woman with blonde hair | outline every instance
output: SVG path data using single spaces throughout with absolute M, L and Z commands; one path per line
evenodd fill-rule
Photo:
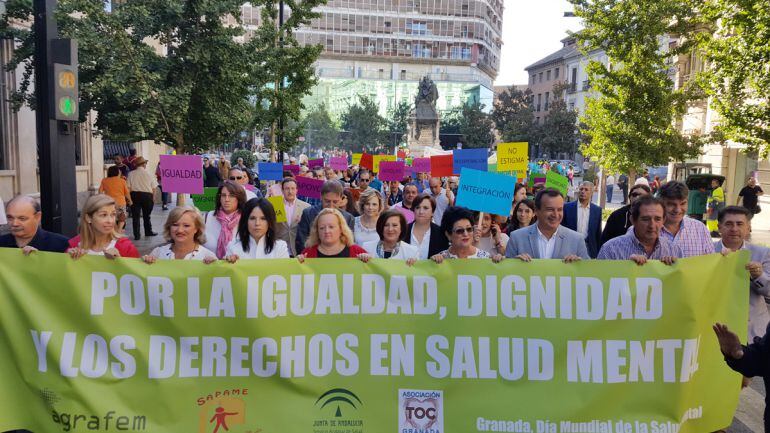
M 142 257 L 145 262 L 149 264 L 153 263 L 157 260 L 198 260 L 208 264 L 217 260 L 216 254 L 202 246 L 205 241 L 205 226 L 203 218 L 197 208 L 190 206 L 179 206 L 171 210 L 164 225 L 163 237 L 170 243 L 154 248 L 151 253 Z
M 78 235 L 69 240 L 69 247 L 68 252 L 74 260 L 85 255 L 102 255 L 108 258 L 125 257 L 139 258 L 139 253 L 131 241 L 118 232 L 116 223 L 117 213 L 116 203 L 114 199 L 104 194 L 98 194 L 90 197 L 86 200 L 81 213 Z
M 354 243 L 362 247 L 364 243 L 380 240 L 376 227 L 379 216 L 385 208 L 382 195 L 374 189 L 370 188 L 362 192 L 358 201 L 358 209 L 361 216 L 355 217 L 354 230 Z
M 327 208 L 321 210 L 311 225 L 310 231 L 305 250 L 297 256 L 301 264 L 307 258 L 347 258 L 356 257 L 365 262 L 369 259 L 368 252 L 354 243 L 354 237 L 339 209 Z

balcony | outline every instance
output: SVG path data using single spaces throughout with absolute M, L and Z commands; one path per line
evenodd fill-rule
M 575 88 L 577 87 L 575 82 L 571 82 L 573 83 L 569 83 L 569 85 L 567 89 L 567 93 L 569 94 L 573 94 L 576 93 L 577 89 Z
M 587 91 L 591 89 L 591 85 L 589 81 L 590 80 L 584 80 L 582 83 L 582 91 Z

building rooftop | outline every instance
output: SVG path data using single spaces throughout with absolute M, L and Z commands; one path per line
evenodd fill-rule
M 528 72 L 531 69 L 561 60 L 574 54 L 577 50 L 577 45 L 573 43 L 574 44 L 567 45 L 563 47 L 557 51 L 541 59 L 525 68 Z

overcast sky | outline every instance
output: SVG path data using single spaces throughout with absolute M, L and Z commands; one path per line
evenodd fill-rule
M 526 84 L 528 80 L 524 68 L 551 53 L 561 48 L 560 40 L 565 37 L 568 30 L 576 31 L 580 29 L 580 19 L 564 17 L 564 11 L 572 11 L 572 6 L 567 0 L 504 0 L 503 35 L 503 42 L 500 69 L 494 85 Z

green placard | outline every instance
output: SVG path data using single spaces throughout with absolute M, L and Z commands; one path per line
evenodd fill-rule
M 566 196 L 568 190 L 569 182 L 567 178 L 559 174 L 552 170 L 549 170 L 546 175 L 546 179 L 545 188 L 554 188 L 560 191 L 564 195 Z
M 216 196 L 218 189 L 217 187 L 206 187 L 203 194 L 191 194 L 194 206 L 198 208 L 202 212 L 206 212 L 215 210 L 216 200 Z

